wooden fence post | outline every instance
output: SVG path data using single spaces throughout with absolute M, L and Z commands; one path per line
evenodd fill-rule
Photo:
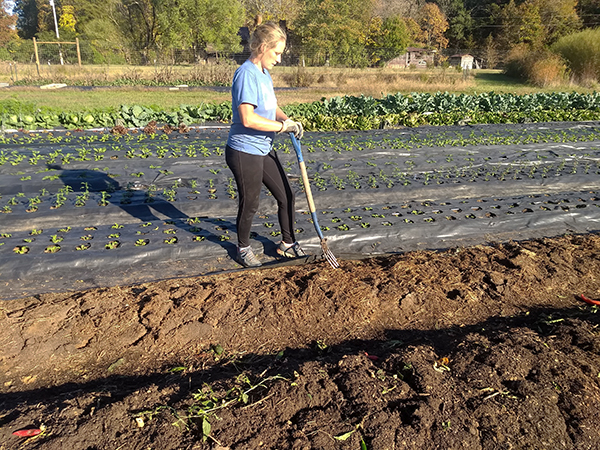
M 79 39 L 77 37 L 75 38 L 76 42 L 77 52 L 79 68 L 80 67 L 82 66 L 81 59 L 81 55 L 79 43 Z
M 36 61 L 36 65 L 38 76 L 39 78 L 40 74 L 40 66 L 39 57 L 36 39 L 34 36 L 33 39 L 34 49 Z

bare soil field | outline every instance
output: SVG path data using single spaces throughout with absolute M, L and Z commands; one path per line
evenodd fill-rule
M 58 294 L 52 293 L 3 302 L 0 335 L 0 448 L 79 449 L 402 449 L 597 449 L 600 438 L 596 415 L 600 409 L 600 349 L 598 308 L 583 302 L 580 296 L 600 298 L 600 237 L 589 234 L 435 251 L 417 251 L 389 257 L 341 261 L 341 269 L 333 269 L 323 262 L 290 267 L 272 268 Z M 34 437 L 18 437 L 12 432 L 31 429 L 43 431 Z

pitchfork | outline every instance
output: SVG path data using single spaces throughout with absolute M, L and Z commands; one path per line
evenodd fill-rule
M 326 240 L 320 228 L 312 195 L 309 181 L 299 141 L 297 139 L 293 133 L 289 133 L 293 145 L 295 150 L 299 165 L 309 208 L 315 229 L 319 237 L 323 255 L 332 268 L 339 268 L 339 264 L 336 258 L 327 246 Z

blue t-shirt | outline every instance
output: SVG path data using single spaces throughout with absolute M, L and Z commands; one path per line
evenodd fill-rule
M 232 85 L 232 103 L 233 119 L 229 134 L 227 145 L 236 150 L 257 155 L 265 155 L 270 152 L 275 133 L 256 130 L 242 126 L 238 108 L 243 102 L 255 106 L 254 113 L 271 120 L 276 120 L 277 103 L 270 74 L 266 69 L 262 73 L 259 68 L 248 59 L 235 72 Z

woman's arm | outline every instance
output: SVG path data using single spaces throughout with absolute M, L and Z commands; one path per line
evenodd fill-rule
M 239 115 L 243 126 L 260 131 L 275 132 L 280 132 L 283 128 L 283 121 L 287 119 L 287 117 L 279 107 L 277 107 L 276 116 L 277 120 L 273 121 L 263 117 L 255 113 L 254 106 L 248 103 L 241 103 L 238 108 Z
M 289 118 L 282 110 L 279 106 L 277 106 L 276 113 L 276 120 L 280 121 L 284 121 L 289 119 Z

